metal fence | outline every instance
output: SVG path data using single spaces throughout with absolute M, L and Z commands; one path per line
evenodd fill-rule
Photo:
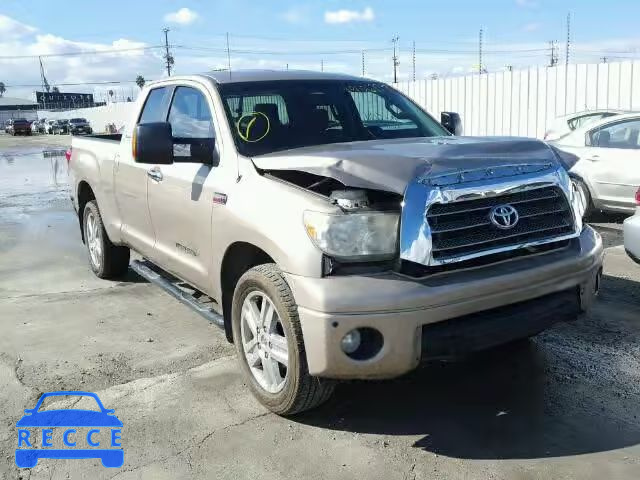
M 546 129 L 556 117 L 584 110 L 605 109 L 640 110 L 640 61 L 615 63 L 575 64 L 552 67 L 535 67 L 524 70 L 489 73 L 411 82 L 402 82 L 393 86 L 408 95 L 438 119 L 442 111 L 456 111 L 462 115 L 465 135 L 494 135 L 525 136 L 542 138 Z

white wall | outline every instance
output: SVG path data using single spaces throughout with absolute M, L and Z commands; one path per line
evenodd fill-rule
M 542 138 L 547 127 L 555 117 L 578 111 L 608 108 L 631 110 L 640 110 L 640 61 L 618 63 L 561 65 L 557 67 L 536 67 L 525 70 L 470 75 L 450 78 L 399 83 L 394 86 L 412 98 L 439 120 L 441 111 L 456 111 L 462 116 L 465 135 L 503 135 L 526 136 Z
M 79 117 L 86 118 L 90 123 L 95 132 L 104 132 L 107 124 L 114 123 L 118 129 L 127 122 L 132 114 L 135 102 L 124 102 L 120 103 L 114 103 L 99 107 L 79 109 L 61 112 L 38 111 L 39 118 L 55 119 L 64 118 L 68 119 Z

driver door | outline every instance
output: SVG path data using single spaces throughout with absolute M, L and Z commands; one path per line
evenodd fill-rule
M 209 285 L 209 268 L 211 263 L 213 192 L 216 185 L 222 180 L 216 177 L 219 156 L 216 150 L 212 110 L 205 91 L 190 85 L 180 85 L 175 88 L 166 120 L 171 124 L 174 146 L 174 164 L 155 166 L 157 174 L 148 178 L 148 206 L 156 238 L 155 249 L 161 260 L 161 265 L 172 273 L 200 288 Z M 218 184 L 218 192 L 223 187 Z

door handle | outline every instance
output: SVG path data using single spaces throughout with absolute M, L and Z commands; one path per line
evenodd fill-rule
M 153 168 L 147 171 L 147 175 L 154 180 L 159 182 L 163 180 L 163 175 L 160 169 L 156 167 Z

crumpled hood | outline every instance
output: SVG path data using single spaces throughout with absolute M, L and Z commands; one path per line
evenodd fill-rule
M 432 176 L 477 169 L 496 167 L 503 165 L 534 164 L 557 164 L 557 159 L 552 150 L 544 143 L 536 139 L 505 137 L 433 137 L 390 140 L 379 140 L 332 144 L 301 148 L 254 157 L 253 162 L 261 170 L 295 170 L 336 179 L 347 186 L 383 190 L 403 194 L 408 183 L 417 176 Z

